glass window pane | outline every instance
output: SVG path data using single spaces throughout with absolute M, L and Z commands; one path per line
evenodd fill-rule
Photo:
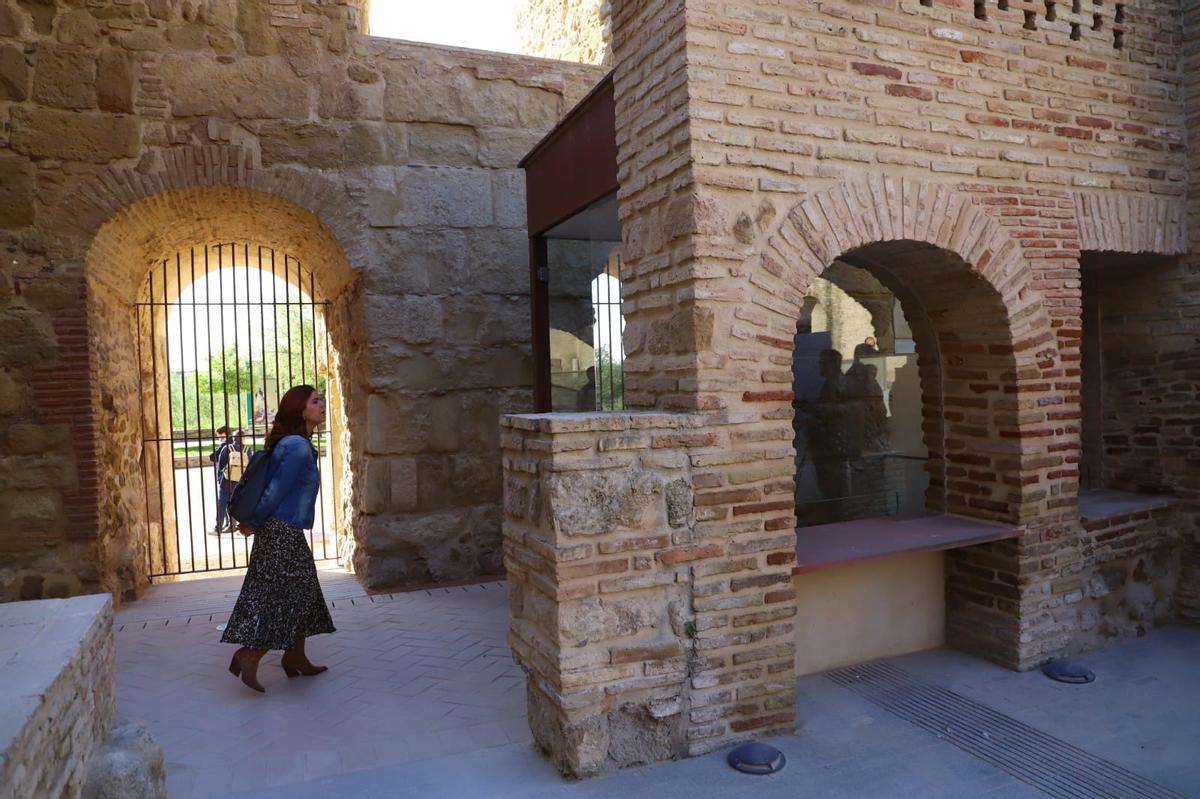
M 556 412 L 619 410 L 623 409 L 622 336 L 624 322 L 621 312 L 619 235 L 615 202 L 608 198 L 560 224 L 546 234 L 547 260 L 551 409 Z
M 793 356 L 794 422 L 796 457 L 796 498 L 798 527 L 886 515 L 907 515 L 924 511 L 928 477 L 925 466 L 928 454 L 922 432 L 921 391 L 915 343 L 896 297 L 864 270 L 838 264 L 825 274 L 832 279 L 816 279 L 809 293 L 797 331 Z

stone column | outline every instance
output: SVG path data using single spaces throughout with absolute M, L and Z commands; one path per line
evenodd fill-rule
M 739 420 L 720 414 L 645 413 L 506 416 L 502 433 L 505 493 L 504 546 L 510 596 L 510 645 L 528 676 L 529 721 L 537 743 L 566 775 L 589 776 L 604 770 L 702 753 L 743 737 L 792 730 L 794 720 L 793 590 L 791 584 L 794 536 L 789 528 L 764 537 L 758 515 L 769 511 L 754 483 L 789 468 L 790 447 L 773 454 L 778 464 L 765 464 L 761 443 L 746 451 Z

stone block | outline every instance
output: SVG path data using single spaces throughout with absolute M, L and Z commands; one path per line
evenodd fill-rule
M 0 153 L 0 228 L 19 228 L 32 224 L 34 220 L 36 186 L 35 173 L 32 163 L 25 158 L 8 153 Z
M 460 396 L 456 393 L 443 396 L 436 396 L 428 399 L 428 406 L 430 417 L 430 425 L 426 441 L 427 451 L 434 452 L 454 452 L 460 448 L 460 427 L 462 420 L 462 404 Z
M 517 165 L 533 148 L 539 141 L 540 133 L 535 129 L 521 127 L 509 128 L 488 126 L 478 129 L 480 143 L 479 152 L 479 161 L 482 166 L 506 169 L 514 169 Z
M 335 71 L 321 78 L 318 99 L 318 115 L 327 119 L 352 120 L 383 120 L 384 83 L 380 81 L 370 82 L 361 82 L 349 79 Z
M 16 379 L 9 371 L 0 371 L 0 415 L 12 415 L 24 412 L 29 406 L 29 386 L 27 381 Z M 0 217 L 0 226 L 6 225 Z
M 12 44 L 6 44 L 0 47 L 0 100 L 22 102 L 30 96 L 30 79 L 32 72 L 22 48 Z
M 471 126 L 412 122 L 407 127 L 409 134 L 409 163 L 416 165 L 452 166 L 463 167 L 475 166 L 478 161 L 479 140 L 476 130 Z
M 93 50 L 97 48 L 103 41 L 100 22 L 88 9 L 80 8 L 74 8 L 59 14 L 55 27 L 55 36 L 58 42 L 69 45 L 76 45 Z M 4 12 L 0 10 L 0 17 Z
M 169 53 L 164 56 L 159 71 L 171 102 L 173 113 L 179 116 L 201 116 L 212 115 L 241 119 L 282 119 L 307 120 L 310 112 L 310 88 L 308 82 L 296 76 L 284 60 L 276 58 L 245 59 L 228 65 L 199 55 Z
M 396 217 L 396 224 L 410 225 L 435 225 L 447 227 L 485 227 L 491 225 L 493 220 L 491 182 L 489 172 L 481 169 L 438 167 L 415 167 L 401 170 L 397 183 L 400 210 Z
M 389 229 L 384 231 L 379 247 L 379 262 L 369 267 L 365 280 L 367 291 L 380 294 L 443 294 L 453 287 L 467 285 L 467 232 L 455 230 L 421 230 Z
M 341 157 L 343 166 L 347 168 L 376 166 L 404 159 L 407 144 L 396 140 L 393 129 L 373 123 L 358 123 L 339 126 L 338 133 L 342 147 Z
M 0 37 L 9 37 L 16 38 L 23 35 L 25 28 L 25 21 L 24 16 L 12 2 L 0 2 Z
M 57 353 L 56 337 L 49 317 L 33 309 L 18 307 L 11 307 L 0 313 L 0 341 L 4 341 L 4 346 L 0 350 L 0 365 L 9 366 L 25 366 L 39 364 L 52 359 Z
M 529 241 L 522 222 L 521 229 L 507 229 L 491 227 L 467 232 L 467 259 L 471 276 L 470 289 L 478 292 L 528 295 Z
M 393 512 L 407 512 L 416 510 L 419 504 L 419 490 L 417 461 L 413 458 L 391 458 L 389 462 L 390 482 L 390 505 L 389 510 Z
M 523 171 L 518 169 L 506 169 L 492 172 L 492 190 L 494 205 L 494 216 L 495 224 L 500 227 L 518 229 L 524 233 L 527 225 L 525 176 Z
M 390 495 L 391 479 L 389 468 L 389 459 L 377 456 L 372 456 L 364 459 L 362 466 L 363 472 L 363 488 L 362 511 L 369 514 L 377 514 L 386 512 L 390 509 L 391 503 Z
M 258 132 L 263 166 L 270 166 L 280 163 L 297 163 L 316 168 L 336 168 L 342 163 L 342 141 L 337 131 L 330 125 L 308 122 L 293 122 L 282 121 L 264 123 Z
M 99 57 L 97 67 L 97 80 L 96 84 L 97 100 L 100 110 L 118 113 L 134 113 L 134 96 L 138 75 L 138 68 L 132 57 L 128 53 L 118 50 L 104 50 Z
M 465 105 L 463 95 L 475 81 L 465 69 L 446 68 L 440 64 L 414 59 L 384 63 L 383 71 L 386 87 L 384 102 L 385 116 L 388 120 L 426 122 L 449 124 L 472 125 L 483 121 L 472 117 Z
M 427 398 L 401 397 L 390 397 L 376 393 L 368 397 L 368 435 L 367 450 L 372 453 L 409 454 L 424 452 L 430 427 L 430 417 Z
M 664 481 L 657 474 L 637 469 L 555 473 L 544 477 L 543 495 L 545 499 L 547 516 L 556 519 L 558 531 L 566 535 L 601 535 L 624 529 L 643 530 L 665 522 Z
M 82 794 L 83 799 L 161 799 L 166 796 L 164 759 L 161 748 L 142 722 L 123 724 L 115 728 L 106 747 L 89 762 L 87 777 Z
M 461 453 L 453 456 L 451 463 L 451 476 L 454 487 L 462 502 L 474 504 L 495 503 L 502 497 L 501 485 L 502 471 L 499 458 L 491 454 Z
M 113 116 L 95 113 L 75 113 L 50 109 L 21 107 L 13 109 L 11 145 L 15 151 L 35 157 L 87 162 L 104 164 L 114 159 L 137 157 L 140 147 L 140 137 L 137 119 L 130 117 Z
M 33 87 L 33 98 L 44 105 L 64 109 L 83 110 L 95 108 L 97 103 L 96 88 L 96 60 L 91 53 L 74 49 L 47 46 L 39 49 L 36 59 Z

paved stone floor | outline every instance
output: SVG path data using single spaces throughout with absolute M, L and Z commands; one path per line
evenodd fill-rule
M 1037 672 L 1017 674 L 952 651 L 938 650 L 889 660 L 886 665 L 929 687 L 957 714 L 965 704 L 995 710 L 990 729 L 1037 735 L 1039 748 L 1005 754 L 1006 759 L 1053 776 L 1085 757 L 1109 774 L 1083 795 L 1066 784 L 1043 791 L 1014 776 L 1012 766 L 956 747 L 953 733 L 915 722 L 820 674 L 798 681 L 798 733 L 772 740 L 790 759 L 785 771 L 769 777 L 747 777 L 725 767 L 722 754 L 629 770 L 580 783 L 564 781 L 533 751 L 525 722 L 522 678 L 505 645 L 506 610 L 502 583 L 369 597 L 343 572 L 325 571 L 322 578 L 339 632 L 313 641 L 314 658 L 331 666 L 329 674 L 287 681 L 272 655 L 263 664 L 266 697 L 251 693 L 224 670 L 232 647 L 219 644 L 217 627 L 233 603 L 240 577 L 161 586 L 119 613 L 117 638 L 120 711 L 129 718 L 145 719 L 164 747 L 171 797 L 231 796 L 288 799 L 303 797 L 518 797 L 578 799 L 593 797 L 928 797 L 1200 797 L 1200 629 L 1174 627 L 1086 658 L 1098 681 L 1085 687 L 1054 683 Z M 1137 790 L 1120 784 L 1121 774 L 1145 780 Z

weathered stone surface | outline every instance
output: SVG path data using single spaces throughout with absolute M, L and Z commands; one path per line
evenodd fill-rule
M 102 39 L 100 22 L 87 9 L 77 8 L 62 13 L 58 18 L 55 28 L 56 39 L 61 43 L 71 45 L 77 45 L 89 48 L 95 48 L 101 43 Z M 0 10 L 0 17 L 4 12 Z
M 30 78 L 32 73 L 22 49 L 12 44 L 0 45 L 0 100 L 23 101 L 30 95 Z
M 166 796 L 164 759 L 161 748 L 143 724 L 139 722 L 122 724 L 114 729 L 106 747 L 94 757 L 89 765 L 87 778 L 82 795 L 84 799 L 161 799 Z
M 5 341 L 5 346 L 0 352 L 0 363 L 7 366 L 43 362 L 53 357 L 56 351 L 54 330 L 48 317 L 34 309 L 18 307 L 9 307 L 0 313 L 0 340 Z
M 259 136 L 263 165 L 268 166 L 280 163 L 302 163 L 315 168 L 332 168 L 338 166 L 342 159 L 342 143 L 336 130 L 330 126 L 307 122 L 296 123 L 288 122 L 273 122 L 262 125 Z
M 34 222 L 36 184 L 33 166 L 27 159 L 8 153 L 0 153 L 0 226 L 11 228 L 21 228 Z
M 274 59 L 252 59 L 226 64 L 191 55 L 166 54 L 160 67 L 160 73 L 170 93 L 173 112 L 181 117 L 213 114 L 242 119 L 308 119 L 310 106 L 310 87 L 305 81 L 297 77 L 284 62 Z
M 391 458 L 389 462 L 390 482 L 390 504 L 388 509 L 392 512 L 402 513 L 416 510 L 419 503 L 419 476 L 417 462 L 414 458 Z
M 562 532 L 569 535 L 595 535 L 609 533 L 620 528 L 638 529 L 653 525 L 654 517 L 665 515 L 663 496 L 664 485 L 660 476 L 650 472 L 630 469 L 615 471 L 595 471 L 554 473 L 544 477 L 545 515 L 556 519 Z
M 336 73 L 330 73 L 321 78 L 318 105 L 318 113 L 322 118 L 353 120 L 379 120 L 383 118 L 383 106 L 384 86 L 381 81 L 361 81 L 347 80 Z
M 11 37 L 16 37 L 22 35 L 25 25 L 25 20 L 24 16 L 15 5 L 9 2 L 0 2 L 0 36 Z
M 84 114 L 48 109 L 20 107 L 12 110 L 13 128 L 11 143 L 15 151 L 36 157 L 61 159 L 94 163 L 106 163 L 114 159 L 136 157 L 139 146 L 139 131 L 136 119 L 95 114 Z
M 677 528 L 686 524 L 693 510 L 693 490 L 689 482 L 683 479 L 675 479 L 666 484 L 665 489 L 668 523 L 673 528 Z
M 319 51 L 316 40 L 306 29 L 284 28 L 277 31 L 282 51 L 293 71 L 298 77 L 308 77 L 318 73 L 321 68 Z
M 275 51 L 275 38 L 272 33 L 266 6 L 260 3 L 251 3 L 239 2 L 237 6 L 236 26 L 248 55 L 256 56 L 267 55 Z
M 410 163 L 456 166 L 474 166 L 478 161 L 479 135 L 474 127 L 459 125 L 412 123 L 407 126 L 409 137 L 409 151 Z
M 56 3 L 51 0 L 18 0 L 19 4 L 32 20 L 34 31 L 42 35 L 51 35 L 56 12 Z
M 468 228 L 489 227 L 493 222 L 493 214 L 490 177 L 487 170 L 428 166 L 405 168 L 377 175 L 382 182 L 378 184 L 379 214 L 371 223 L 381 226 L 408 226 L 431 225 Z
M 104 50 L 98 59 L 96 88 L 98 105 L 100 110 L 118 113 L 134 113 L 134 96 L 137 80 L 137 65 L 129 54 L 119 50 Z

